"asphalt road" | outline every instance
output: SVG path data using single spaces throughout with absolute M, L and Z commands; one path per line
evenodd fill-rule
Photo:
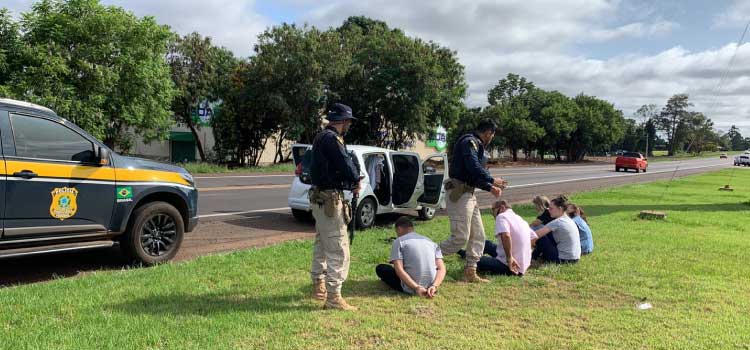
M 201 222 L 195 230 L 186 236 L 176 260 L 187 260 L 204 255 L 268 245 L 291 239 L 308 239 L 314 237 L 314 224 L 296 222 L 285 203 L 293 175 L 265 175 L 197 177 L 197 183 L 200 190 L 199 211 L 202 216 Z M 561 193 L 571 193 L 624 184 L 646 182 L 701 173 L 731 167 L 731 160 L 701 159 L 677 162 L 652 163 L 647 173 L 615 173 L 612 165 L 572 165 L 492 169 L 493 175 L 502 176 L 511 183 L 503 193 L 503 197 L 513 203 L 527 202 L 537 194 L 553 195 Z M 127 267 L 127 263 L 116 247 L 109 249 L 84 252 L 65 253 L 6 260 L 0 260 L 0 286 L 6 286 L 46 281 L 57 278 L 77 276 L 100 270 L 115 270 Z M 382 215 L 377 218 L 376 225 L 391 226 L 397 215 Z M 478 197 L 481 207 L 488 207 L 493 199 L 491 195 L 480 191 Z M 747 167 L 741 171 L 750 171 Z
M 261 175 L 196 177 L 196 182 L 199 189 L 199 215 L 204 219 L 210 219 L 228 217 L 236 213 L 248 214 L 266 212 L 288 212 L 287 197 L 294 175 Z M 614 164 L 582 165 L 567 165 L 514 168 L 500 168 L 492 169 L 493 176 L 501 176 L 509 182 L 509 190 L 553 184 L 631 176 L 642 176 L 653 173 L 670 173 L 676 170 L 711 169 L 731 165 L 731 160 L 723 159 L 701 159 L 675 162 L 657 162 L 650 164 L 646 174 L 637 174 L 632 171 L 626 173 L 614 171 Z

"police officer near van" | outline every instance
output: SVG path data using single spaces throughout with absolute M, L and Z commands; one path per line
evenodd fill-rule
M 317 134 L 313 142 L 312 150 L 311 177 L 312 186 L 309 192 L 309 196 L 316 229 L 312 261 L 311 274 L 313 285 L 312 295 L 315 300 L 325 300 L 324 308 L 352 311 L 357 309 L 349 304 L 341 297 L 342 284 L 348 276 L 350 260 L 349 242 L 347 234 L 347 225 L 352 220 L 350 203 L 345 200 L 343 191 L 346 189 L 358 194 L 359 190 L 360 175 L 343 141 L 343 136 L 349 129 L 355 119 L 349 106 L 337 102 L 328 110 L 327 117 L 329 123 L 325 129 Z
M 444 255 L 454 254 L 466 246 L 466 256 L 463 281 L 474 283 L 479 282 L 489 282 L 476 274 L 476 266 L 483 253 L 485 238 L 485 233 L 480 211 L 475 194 L 477 188 L 491 193 L 496 197 L 500 196 L 506 183 L 502 178 L 493 178 L 483 165 L 486 161 L 485 147 L 489 144 L 494 137 L 497 125 L 489 120 L 482 120 L 473 133 L 463 135 L 455 143 L 449 170 L 450 179 L 446 183 L 449 199 L 445 205 L 450 219 L 451 236 L 439 245 Z

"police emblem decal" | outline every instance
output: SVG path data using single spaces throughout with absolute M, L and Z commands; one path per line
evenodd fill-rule
M 78 208 L 77 205 L 77 200 L 78 190 L 74 188 L 63 187 L 61 188 L 56 188 L 51 192 L 52 200 L 50 208 L 50 215 L 54 218 L 62 220 L 68 219 L 76 214 Z

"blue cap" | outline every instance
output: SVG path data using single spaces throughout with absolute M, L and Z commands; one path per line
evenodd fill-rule
M 330 121 L 340 121 L 350 119 L 356 120 L 358 118 L 353 117 L 352 113 L 352 109 L 348 106 L 340 103 L 335 103 L 329 109 L 327 115 L 327 119 Z

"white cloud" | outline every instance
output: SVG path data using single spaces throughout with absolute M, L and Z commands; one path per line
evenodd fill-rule
M 501 78 L 511 72 L 523 75 L 544 89 L 557 90 L 572 96 L 582 92 L 610 100 L 628 116 L 643 104 L 654 103 L 662 106 L 673 93 L 689 93 L 696 109 L 703 111 L 713 118 L 717 127 L 727 128 L 733 122 L 750 117 L 750 104 L 742 95 L 750 90 L 746 82 L 750 74 L 750 45 L 743 45 L 738 54 L 732 73 L 720 91 L 715 91 L 718 80 L 726 68 L 736 46 L 731 44 L 712 50 L 692 52 L 678 46 L 650 55 L 623 54 L 605 59 L 595 59 L 580 51 L 578 45 L 611 41 L 626 38 L 640 38 L 644 40 L 658 36 L 663 38 L 679 28 L 679 24 L 653 15 L 629 23 L 619 16 L 623 5 L 618 1 L 593 0 L 555 1 L 542 0 L 510 1 L 465 0 L 461 1 L 437 0 L 428 3 L 407 1 L 388 0 L 375 3 L 340 1 L 317 9 L 308 15 L 307 21 L 320 26 L 337 26 L 351 15 L 364 15 L 383 20 L 393 27 L 403 28 L 407 34 L 435 41 L 458 51 L 460 61 L 465 65 L 469 89 L 468 104 L 474 106 L 486 105 L 486 92 Z M 615 27 L 608 25 L 608 17 L 626 23 Z
M 255 0 L 222 0 L 200 1 L 162 0 L 102 0 L 104 4 L 120 6 L 125 8 L 139 16 L 154 16 L 159 23 L 168 25 L 176 32 L 184 35 L 196 31 L 205 36 L 210 36 L 214 44 L 228 48 L 238 56 L 245 57 L 251 55 L 253 46 L 257 40 L 257 35 L 273 24 L 269 19 L 255 12 Z M 2 6 L 11 9 L 16 15 L 29 10 L 32 2 L 28 0 L 3 0 Z
M 474 106 L 486 104 L 486 91 L 509 72 L 521 74 L 545 89 L 555 89 L 572 96 L 581 92 L 610 100 L 628 116 L 642 104 L 653 103 L 661 106 L 674 93 L 689 93 L 696 109 L 706 112 L 723 129 L 734 123 L 744 128 L 743 133 L 750 134 L 750 66 L 750 44 L 741 46 L 731 73 L 720 90 L 716 90 L 718 81 L 727 67 L 736 45 L 718 42 L 716 48 L 692 52 L 675 43 L 673 47 L 653 54 L 622 54 L 607 58 L 596 58 L 586 50 L 586 44 L 616 43 L 625 38 L 647 40 L 657 37 L 663 40 L 680 28 L 678 23 L 662 18 L 650 3 L 636 3 L 613 0 L 437 0 L 426 2 L 411 0 L 392 0 L 372 1 L 338 0 L 322 4 L 308 0 L 276 0 L 276 10 L 299 14 L 296 23 L 306 22 L 321 27 L 337 26 L 350 16 L 363 15 L 386 21 L 391 27 L 402 28 L 407 34 L 438 42 L 455 50 L 466 69 L 469 92 L 467 103 Z M 139 16 L 152 15 L 182 34 L 194 31 L 213 37 L 216 44 L 227 46 L 239 56 L 249 56 L 258 34 L 271 25 L 278 24 L 258 13 L 253 0 L 218 0 L 209 2 L 192 0 L 103 0 L 130 9 Z M 725 13 L 715 18 L 715 25 L 744 25 L 750 15 L 750 1 L 738 0 L 731 4 Z M 27 9 L 29 1 L 4 0 L 3 5 L 17 11 Z
M 714 25 L 718 27 L 733 26 L 745 26 L 750 18 L 750 1 L 744 0 L 734 0 L 730 6 L 725 11 L 714 18 Z

